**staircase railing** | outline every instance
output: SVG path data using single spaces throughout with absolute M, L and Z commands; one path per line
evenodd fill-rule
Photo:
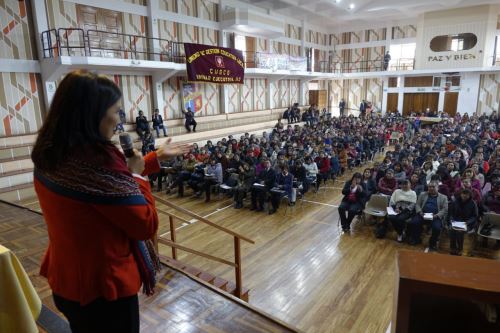
M 154 195 L 156 202 L 164 205 L 186 215 L 198 220 L 200 222 L 206 224 L 232 236 L 234 240 L 234 262 L 195 250 L 183 245 L 178 244 L 176 240 L 176 235 L 175 220 L 189 223 L 189 221 L 179 216 L 172 212 L 169 212 L 159 208 L 155 209 L 160 213 L 169 216 L 170 240 L 159 235 L 157 242 L 161 244 L 166 245 L 172 248 L 172 258 L 177 261 L 177 250 L 180 250 L 194 254 L 201 257 L 233 267 L 235 271 L 235 283 L 236 287 L 235 292 L 236 297 L 241 298 L 243 289 L 242 284 L 241 242 L 242 240 L 255 245 L 254 241 L 229 229 L 216 224 L 205 218 L 184 208 L 178 206 L 164 199 Z

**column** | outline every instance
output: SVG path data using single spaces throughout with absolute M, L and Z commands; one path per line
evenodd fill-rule
M 158 19 L 156 15 L 159 9 L 159 0 L 147 0 L 147 7 L 148 19 L 147 18 L 148 25 L 148 37 L 153 38 L 159 38 Z M 159 40 L 155 39 L 149 39 L 148 42 L 148 47 L 151 52 L 155 53 L 159 53 L 161 50 Z M 148 59 L 151 60 L 160 61 L 160 54 L 154 54 Z
M 46 14 L 46 8 L 45 1 L 31 1 L 35 33 L 36 38 L 35 39 L 38 52 L 38 57 L 40 60 L 42 85 L 44 90 L 43 97 L 46 110 L 48 110 L 51 102 L 56 90 L 57 86 L 55 81 L 46 81 L 50 75 L 49 71 L 51 67 L 45 68 L 43 58 L 44 60 L 43 47 L 41 36 L 42 32 L 47 31 L 49 27 Z
M 385 115 L 387 111 L 387 107 L 388 89 L 388 77 L 384 77 L 383 80 L 383 92 L 381 108 L 381 114 L 384 115 Z
M 403 113 L 404 99 L 404 78 L 403 76 L 399 76 L 398 79 L 398 110 L 401 114 Z

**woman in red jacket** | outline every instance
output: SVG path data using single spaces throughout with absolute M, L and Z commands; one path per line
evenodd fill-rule
M 67 318 L 73 332 L 139 332 L 139 313 L 137 293 L 142 283 L 144 292 L 149 295 L 154 291 L 155 275 L 159 263 L 150 240 L 155 236 L 158 226 L 158 218 L 146 175 L 160 171 L 158 162 L 188 150 L 188 146 L 167 144 L 144 158 L 136 151 L 132 157 L 127 160 L 111 141 L 114 129 L 119 121 L 121 92 L 115 84 L 105 77 L 81 71 L 68 74 L 61 82 L 55 94 L 45 122 L 39 132 L 32 155 L 34 165 L 35 187 L 47 226 L 49 238 L 49 245 L 42 263 L 40 274 L 48 279 L 56 306 Z

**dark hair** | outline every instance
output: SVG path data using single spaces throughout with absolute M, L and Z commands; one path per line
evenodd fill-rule
M 361 173 L 357 172 L 353 174 L 351 180 L 351 181 L 355 179 L 354 178 L 364 179 L 363 178 L 363 177 Z
M 109 108 L 115 104 L 121 97 L 121 92 L 114 82 L 103 76 L 84 71 L 75 71 L 66 75 L 57 88 L 44 124 L 39 131 L 38 136 L 31 157 L 36 168 L 43 170 L 54 169 L 71 153 L 78 148 L 87 148 L 97 155 L 104 155 L 106 146 L 112 144 L 108 139 L 102 136 L 99 129 L 100 123 Z

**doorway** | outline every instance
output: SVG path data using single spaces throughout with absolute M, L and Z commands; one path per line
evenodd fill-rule
M 453 118 L 456 115 L 458 102 L 458 92 L 446 92 L 445 94 L 444 103 L 444 107 L 443 111 Z
M 404 93 L 403 110 L 403 116 L 409 116 L 413 112 L 419 113 L 423 114 L 428 107 L 432 111 L 437 112 L 439 100 L 439 93 Z

